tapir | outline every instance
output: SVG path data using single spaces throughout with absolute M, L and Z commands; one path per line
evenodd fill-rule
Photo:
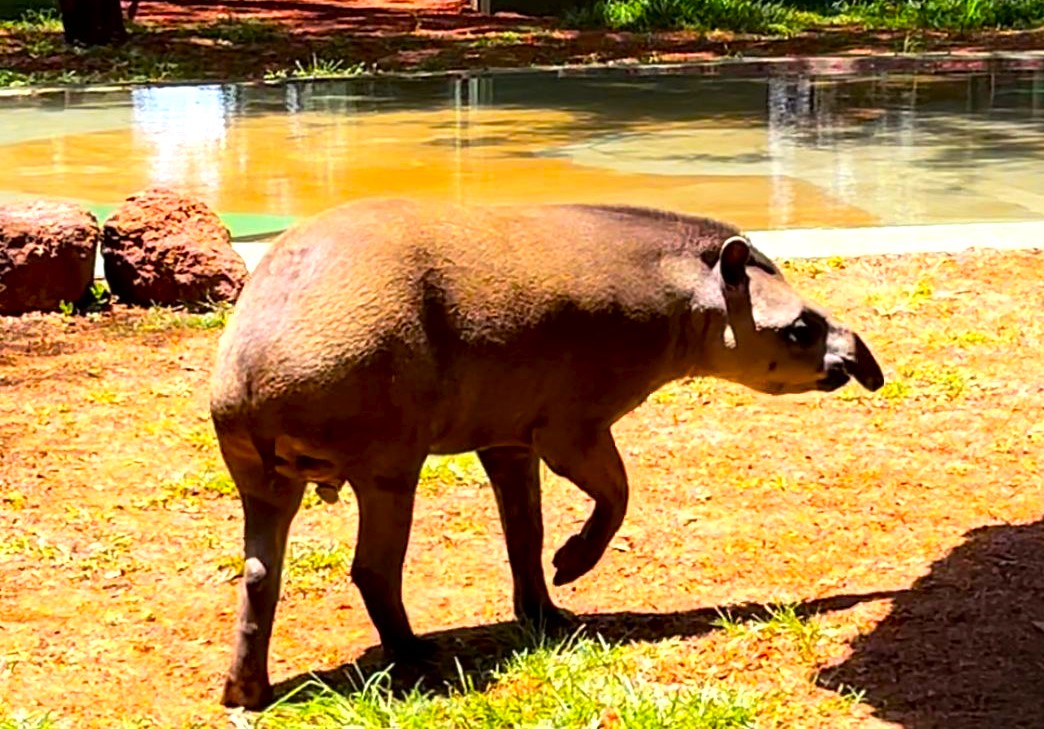
M 474 206 L 392 199 L 365 199 L 334 208 L 287 230 L 272 244 L 248 280 L 219 342 L 211 388 L 211 414 L 223 458 L 238 489 L 245 517 L 245 556 L 234 657 L 223 695 L 224 705 L 260 708 L 272 700 L 267 659 L 288 533 L 308 483 L 328 498 L 349 483 L 358 504 L 358 532 L 351 572 L 387 657 L 400 662 L 427 656 L 431 648 L 411 630 L 402 597 L 402 574 L 419 474 L 427 455 L 476 451 L 497 499 L 512 574 L 514 614 L 522 621 L 554 627 L 570 620 L 550 599 L 543 569 L 539 460 L 593 499 L 591 517 L 553 556 L 555 586 L 570 583 L 594 568 L 625 518 L 629 483 L 610 427 L 665 383 L 688 376 L 720 377 L 772 395 L 835 390 L 853 378 L 870 391 L 883 385 L 882 370 L 861 338 L 790 288 L 781 271 L 735 227 L 715 220 L 638 207 L 564 204 Z

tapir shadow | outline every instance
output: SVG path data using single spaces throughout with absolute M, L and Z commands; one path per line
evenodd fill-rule
M 484 690 L 491 681 L 492 674 L 517 652 L 539 644 L 554 645 L 572 637 L 549 638 L 521 628 L 515 621 L 428 633 L 425 637 L 435 642 L 438 649 L 438 659 L 420 666 L 390 666 L 389 675 L 393 692 L 400 695 L 418 687 L 435 695 L 443 695 L 465 683 L 476 690 Z M 577 616 L 578 628 L 572 635 L 600 636 L 610 643 L 648 642 L 677 637 L 695 637 L 718 629 L 714 623 L 725 613 L 735 620 L 769 619 L 774 604 L 744 603 L 667 613 L 621 612 Z M 319 688 L 315 680 L 341 693 L 349 694 L 359 690 L 368 676 L 389 667 L 380 646 L 369 647 L 357 660 L 333 669 L 298 675 L 274 686 L 276 700 L 291 703 L 307 701 Z M 803 602 L 796 606 L 796 613 L 808 616 L 825 612 L 844 610 L 863 602 L 895 597 L 894 592 L 874 592 L 861 594 L 840 595 Z
M 1019 526 L 1003 525 L 978 528 L 967 533 L 965 542 L 933 565 L 929 573 L 895 598 L 890 614 L 868 634 L 853 641 L 851 656 L 842 664 L 819 675 L 819 685 L 836 690 L 844 686 L 863 692 L 863 701 L 874 706 L 876 716 L 911 729 L 979 729 L 1044 728 L 1044 521 Z

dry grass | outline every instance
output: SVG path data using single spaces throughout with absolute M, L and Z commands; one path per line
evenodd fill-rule
M 626 525 L 599 566 L 577 584 L 554 591 L 560 604 L 588 617 L 587 632 L 628 648 L 621 671 L 639 665 L 643 679 L 667 686 L 713 686 L 757 696 L 758 726 L 803 727 L 873 726 L 881 718 L 913 727 L 1031 726 L 1040 716 L 1039 686 L 1044 685 L 1044 481 L 1040 478 L 1044 422 L 1044 288 L 1044 257 L 1037 252 L 802 262 L 787 266 L 793 282 L 864 333 L 885 367 L 890 385 L 872 396 L 850 387 L 836 394 L 771 399 L 716 381 L 681 383 L 663 389 L 615 428 L 632 478 L 634 497 Z M 0 320 L 0 727 L 21 711 L 77 726 L 226 726 L 216 699 L 229 656 L 240 545 L 240 511 L 217 455 L 205 408 L 207 374 L 218 329 L 119 309 L 94 321 L 56 316 Z M 510 580 L 492 495 L 467 463 L 433 465 L 421 494 L 406 576 L 407 606 L 418 632 L 433 632 L 469 675 L 481 676 L 518 641 L 510 627 Z M 356 514 L 348 492 L 338 506 L 325 506 L 312 495 L 295 523 L 293 560 L 273 644 L 273 676 L 282 691 L 358 658 L 373 664 L 375 635 L 348 574 Z M 548 555 L 584 520 L 590 504 L 565 482 L 547 478 Z M 451 664 L 426 680 L 430 688 L 457 676 Z

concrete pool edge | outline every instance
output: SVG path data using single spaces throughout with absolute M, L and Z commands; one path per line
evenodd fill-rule
M 0 97 L 38 96 L 68 92 L 109 92 L 150 87 L 234 85 L 248 87 L 277 87 L 297 83 L 332 82 L 375 80 L 469 79 L 528 74 L 577 77 L 621 74 L 628 76 L 663 75 L 683 75 L 743 78 L 804 75 L 815 76 L 854 76 L 885 73 L 955 73 L 1020 72 L 1044 70 L 1044 50 L 1034 51 L 935 52 L 902 54 L 853 54 L 794 56 L 730 57 L 681 62 L 647 63 L 625 61 L 585 64 L 543 65 L 428 71 L 385 72 L 377 71 L 337 76 L 301 77 L 266 80 L 191 80 L 115 82 L 8 88 L 0 89 Z
M 753 244 L 770 257 L 779 259 L 823 258 L 837 256 L 848 258 L 865 256 L 925 253 L 954 253 L 974 249 L 1011 250 L 1044 250 L 1044 221 L 1026 221 L 1022 222 L 918 225 L 853 228 L 811 228 L 747 232 Z M 249 270 L 254 269 L 269 246 L 269 242 L 233 242 L 233 247 L 243 258 Z
M 976 249 L 995 250 L 1044 250 L 1044 221 L 1022 221 L 892 226 L 881 226 L 857 228 L 813 228 L 755 231 L 746 231 L 752 243 L 770 258 L 777 259 L 853 258 L 869 256 L 929 253 L 957 253 Z M 272 242 L 233 240 L 232 246 L 242 257 L 249 271 L 253 271 Z M 94 276 L 99 280 L 105 277 L 100 251 L 96 258 Z

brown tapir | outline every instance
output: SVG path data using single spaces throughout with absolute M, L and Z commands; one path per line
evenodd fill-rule
M 245 567 L 235 654 L 223 703 L 258 708 L 271 700 L 267 656 L 288 532 L 308 482 L 316 483 L 328 497 L 348 481 L 359 503 L 359 532 L 351 573 L 388 655 L 404 661 L 425 654 L 426 645 L 412 632 L 402 601 L 401 582 L 419 472 L 427 455 L 477 451 L 498 502 L 514 582 L 514 611 L 520 620 L 557 624 L 566 620 L 550 599 L 543 575 L 539 459 L 595 500 L 590 520 L 554 554 L 555 585 L 572 582 L 595 566 L 626 515 L 629 485 L 610 427 L 661 385 L 686 375 L 717 376 L 772 394 L 839 389 L 852 376 L 871 391 L 883 385 L 882 371 L 861 339 L 794 292 L 774 265 L 729 224 L 648 209 L 578 205 L 469 207 L 390 200 L 364 200 L 333 209 L 284 233 L 265 255 L 243 291 L 219 345 L 210 406 L 222 454 L 240 493 L 245 515 Z

